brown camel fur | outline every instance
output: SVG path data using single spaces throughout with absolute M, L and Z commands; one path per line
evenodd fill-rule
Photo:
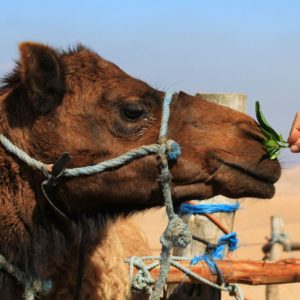
M 149 254 L 143 237 L 135 227 L 126 221 L 126 216 L 134 212 L 163 204 L 157 177 L 159 173 L 155 156 L 148 156 L 118 169 L 101 174 L 63 180 L 53 191 L 53 201 L 58 208 L 73 220 L 70 227 L 63 222 L 46 200 L 41 191 L 41 182 L 45 179 L 42 174 L 23 163 L 0 146 L 0 194 L 1 200 L 0 227 L 0 253 L 10 262 L 25 272 L 28 278 L 52 279 L 53 287 L 46 299 L 74 299 L 77 275 L 81 268 L 77 267 L 79 253 L 84 253 L 84 270 L 81 293 L 81 299 L 125 299 L 130 296 L 128 277 L 122 260 L 127 256 Z M 69 167 L 87 166 L 115 157 L 139 146 L 156 143 L 158 137 L 164 93 L 128 75 L 116 66 L 83 46 L 64 52 L 36 43 L 22 43 L 20 47 L 20 59 L 13 72 L 4 78 L 0 90 L 0 132 L 31 156 L 46 163 L 52 164 L 66 151 L 73 157 Z M 169 128 L 169 137 L 179 143 L 182 148 L 182 156 L 175 162 L 171 162 L 170 167 L 173 177 L 172 194 L 175 205 L 190 199 L 204 199 L 220 194 L 235 198 L 247 196 L 269 198 L 274 194 L 274 183 L 281 176 L 278 161 L 270 161 L 262 144 L 263 137 L 257 123 L 247 115 L 213 104 L 181 92 L 173 98 Z M 5 272 L 0 271 L 0 299 L 21 299 L 24 291 L 23 286 Z

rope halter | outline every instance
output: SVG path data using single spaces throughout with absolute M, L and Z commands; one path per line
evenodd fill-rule
M 14 144 L 2 134 L 0 134 L 0 141 L 6 150 L 31 167 L 42 172 L 47 179 L 43 184 L 43 190 L 45 190 L 45 186 L 53 186 L 58 184 L 58 179 L 64 177 L 73 177 L 97 174 L 123 166 L 138 158 L 154 154 L 158 155 L 158 161 L 160 172 L 160 177 L 165 180 L 160 180 L 160 184 L 169 220 L 169 223 L 161 238 L 162 247 L 161 260 L 161 271 L 159 279 L 156 284 L 150 299 L 154 300 L 159 299 L 163 287 L 166 281 L 167 275 L 170 265 L 170 252 L 173 247 L 185 247 L 191 242 L 192 238 L 187 226 L 174 212 L 171 193 L 171 178 L 167 160 L 176 160 L 181 153 L 179 145 L 175 141 L 167 139 L 169 116 L 170 118 L 170 106 L 172 99 L 173 93 L 167 92 L 164 98 L 163 104 L 161 124 L 158 143 L 144 146 L 131 150 L 126 153 L 112 159 L 104 161 L 94 165 L 76 168 L 65 168 L 70 159 L 69 154 L 63 154 L 59 160 L 53 165 L 52 172 L 49 171 L 49 165 L 35 159 L 26 153 Z M 48 197 L 45 192 L 46 197 L 52 206 L 56 208 Z M 26 282 L 21 283 L 26 286 Z

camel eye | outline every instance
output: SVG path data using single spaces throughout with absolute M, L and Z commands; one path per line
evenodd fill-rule
M 123 106 L 121 110 L 123 116 L 128 120 L 129 120 L 133 121 L 138 120 L 144 116 L 145 115 L 145 111 L 143 107 L 141 105 L 135 104 L 128 104 L 124 106 Z

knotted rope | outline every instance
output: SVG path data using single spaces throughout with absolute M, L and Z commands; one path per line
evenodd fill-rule
M 159 300 L 164 286 L 166 282 L 167 277 L 170 266 L 170 258 L 172 247 L 186 247 L 191 242 L 192 238 L 191 234 L 188 229 L 188 226 L 174 213 L 171 191 L 171 178 L 168 163 L 168 157 L 166 156 L 167 150 L 167 142 L 168 124 L 170 113 L 170 106 L 172 98 L 172 93 L 166 93 L 163 109 L 159 139 L 160 148 L 158 153 L 159 161 L 160 175 L 164 178 L 170 178 L 167 180 L 160 181 L 161 188 L 169 221 L 167 227 L 161 237 L 160 241 L 162 245 L 160 260 L 161 265 L 159 278 L 156 283 L 153 291 L 150 297 L 151 300 Z
M 217 273 L 215 260 L 220 260 L 224 259 L 224 254 L 226 246 L 228 246 L 229 251 L 233 251 L 237 249 L 238 241 L 237 236 L 235 232 L 232 232 L 228 234 L 223 236 L 218 240 L 217 244 L 212 246 L 208 245 L 206 252 L 204 255 L 195 256 L 191 261 L 191 265 L 194 265 L 198 263 L 203 260 L 204 260 L 209 267 L 213 273 Z
M 173 212 L 171 212 L 171 217 L 167 228 L 161 238 L 162 248 L 162 252 L 160 257 L 151 256 L 143 257 L 132 257 L 124 261 L 130 264 L 130 278 L 133 288 L 136 289 L 146 291 L 151 293 L 151 288 L 153 280 L 150 274 L 151 270 L 159 265 L 162 265 L 162 257 L 169 262 L 169 267 L 171 265 L 182 271 L 184 273 L 202 283 L 219 290 L 227 291 L 238 300 L 243 300 L 244 298 L 239 286 L 235 284 L 229 284 L 223 285 L 222 283 L 218 284 L 212 282 L 200 276 L 184 266 L 180 264 L 180 261 L 189 261 L 191 265 L 198 263 L 202 260 L 205 261 L 213 273 L 217 273 L 221 271 L 216 264 L 215 260 L 223 259 L 224 257 L 225 247 L 228 247 L 229 251 L 233 251 L 237 248 L 238 240 L 235 232 L 228 233 L 221 237 L 216 245 L 213 245 L 205 241 L 208 246 L 207 251 L 204 255 L 196 256 L 192 258 L 173 256 L 165 257 L 165 250 L 168 254 L 164 247 L 172 248 L 174 245 L 172 242 L 172 234 L 169 233 L 168 228 L 169 226 L 173 227 L 175 225 L 170 225 L 173 221 L 172 216 L 176 216 L 173 220 L 177 220 L 178 216 Z M 219 212 L 225 212 L 229 213 L 234 212 L 240 208 L 239 203 L 235 204 L 205 204 L 183 203 L 180 208 L 181 214 L 205 214 L 203 215 Z M 155 293 L 155 289 L 152 293 L 151 299 L 159 299 L 164 283 L 159 286 L 159 291 Z M 154 260 L 153 264 L 146 265 L 144 262 L 148 260 Z M 135 276 L 133 273 L 133 267 L 135 267 L 139 270 Z M 180 243 L 180 233 L 175 234 L 179 239 L 176 241 Z M 164 270 L 162 271 L 164 280 L 167 276 Z M 182 247 L 186 246 L 184 237 Z M 185 230 L 186 226 L 181 229 Z M 180 222 L 179 229 L 182 223 Z
M 151 293 L 151 287 L 153 280 L 151 276 L 150 271 L 160 265 L 161 256 L 150 256 L 138 257 L 134 256 L 125 260 L 126 263 L 129 263 L 130 276 L 130 280 L 133 288 L 142 291 Z M 193 278 L 197 281 L 216 289 L 227 292 L 231 295 L 235 296 L 236 300 L 244 300 L 243 294 L 238 285 L 235 284 L 219 285 L 210 281 L 203 277 L 193 272 L 188 268 L 179 263 L 183 261 L 191 262 L 192 258 L 183 257 L 179 256 L 170 256 L 169 261 L 171 266 L 176 268 L 181 271 L 188 276 Z M 138 272 L 134 275 L 134 267 L 138 268 Z M 155 261 L 147 265 L 145 262 L 147 261 Z M 144 278 L 144 273 L 146 275 Z M 147 285 L 149 282 L 149 286 Z

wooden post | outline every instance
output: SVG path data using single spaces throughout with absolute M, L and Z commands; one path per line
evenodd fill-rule
M 282 218 L 278 216 L 272 216 L 271 219 L 271 239 L 274 239 L 284 233 L 284 227 Z M 282 244 L 274 242 L 276 243 L 272 244 L 268 258 L 269 261 L 274 261 L 280 259 L 281 254 L 283 250 L 283 248 Z M 279 295 L 279 286 L 277 285 L 269 285 L 267 286 L 266 287 L 266 300 L 280 300 Z
M 216 243 L 220 237 L 225 234 L 221 230 L 206 217 L 201 215 L 191 216 L 182 216 L 183 219 L 188 225 L 191 231 L 191 233 L 212 243 Z M 190 286 L 181 285 L 179 289 L 174 286 L 169 286 L 167 295 L 174 294 L 170 299 L 209 300 L 215 297 L 216 290 L 205 285 L 196 285 L 188 285 Z M 246 112 L 246 95 L 242 94 L 196 94 L 196 96 L 204 100 L 222 105 L 242 112 Z M 206 246 L 196 241 L 193 241 L 186 249 L 174 249 L 174 255 L 191 257 L 204 254 Z M 227 228 L 231 231 L 233 227 L 234 219 L 234 213 L 217 213 L 213 215 Z M 222 196 L 218 196 L 207 200 L 200 201 L 203 203 L 228 203 L 232 204 L 237 202 L 237 200 L 232 200 Z M 195 295 L 194 298 L 190 295 Z
M 242 260 L 235 260 L 226 259 L 217 261 L 218 266 L 223 274 L 225 283 L 238 283 L 250 285 L 263 285 L 282 284 L 300 282 L 300 259 L 286 259 L 273 262 L 260 261 Z M 179 264 L 190 270 L 200 276 L 212 282 L 217 283 L 217 275 L 212 274 L 208 266 L 203 262 L 191 267 L 188 261 L 178 261 Z M 171 266 L 170 270 L 168 274 L 167 283 L 175 283 L 180 284 L 184 283 L 186 285 L 199 284 L 199 281 L 190 276 L 188 276 L 177 268 Z M 151 277 L 155 280 L 158 279 L 160 271 L 160 266 L 150 270 Z M 137 274 L 138 269 L 134 267 L 134 274 Z M 151 264 L 154 261 L 150 260 L 145 265 Z M 182 299 L 190 299 L 192 298 L 188 297 Z M 182 298 L 173 298 L 177 300 Z

